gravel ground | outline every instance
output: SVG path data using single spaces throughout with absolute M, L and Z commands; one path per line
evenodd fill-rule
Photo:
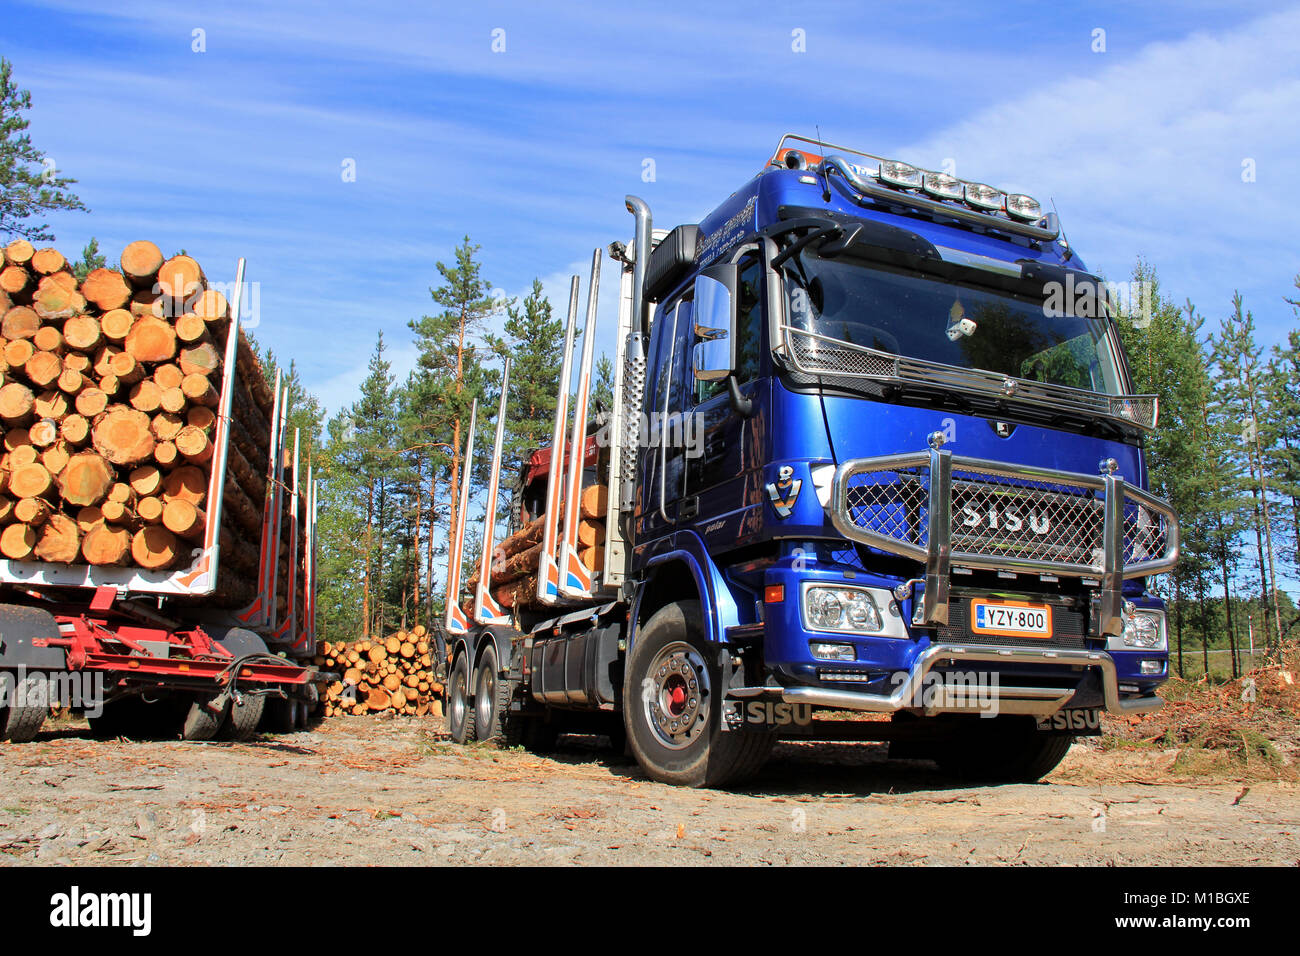
M 333 718 L 310 731 L 240 743 L 93 741 L 77 720 L 49 725 L 33 744 L 0 746 L 0 865 L 35 864 L 583 864 L 1115 864 L 1184 865 L 1300 863 L 1300 787 L 1287 780 L 1181 776 L 1173 769 L 1174 750 L 1106 750 L 1080 742 L 1044 784 L 973 787 L 955 784 L 924 761 L 886 762 L 882 745 L 782 744 L 757 781 L 732 792 L 681 790 L 646 780 L 634 763 L 578 742 L 552 756 L 448 743 L 437 718 Z

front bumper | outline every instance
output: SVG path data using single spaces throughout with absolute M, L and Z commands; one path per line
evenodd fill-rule
M 1132 697 L 1121 696 L 1115 660 L 1105 651 L 1082 650 L 982 647 L 937 644 L 920 651 L 910 671 L 904 672 L 890 693 L 807 686 L 783 688 L 779 693 L 783 701 L 837 709 L 883 713 L 914 709 L 928 713 L 958 713 L 965 712 L 1049 715 L 1069 706 L 1078 686 L 996 683 L 982 688 L 978 694 L 971 694 L 939 682 L 927 687 L 927 679 L 940 665 L 972 663 L 998 664 L 1001 668 L 1016 665 L 1048 665 L 1097 671 L 1107 712 L 1115 714 L 1146 713 L 1160 708 L 1164 701 L 1155 694 Z

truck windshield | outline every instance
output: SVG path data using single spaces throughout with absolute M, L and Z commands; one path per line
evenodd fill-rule
M 933 363 L 985 371 L 1041 383 L 1071 387 L 1111 395 L 1123 393 L 1109 340 L 1108 320 L 1047 312 L 1043 300 L 951 282 L 914 272 L 845 259 L 822 259 L 812 255 L 801 255 L 799 275 L 787 278 L 791 327 L 858 346 Z

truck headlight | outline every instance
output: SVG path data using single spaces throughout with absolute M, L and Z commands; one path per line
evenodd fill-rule
M 1146 650 L 1167 651 L 1167 640 L 1165 616 L 1164 611 L 1144 609 L 1136 609 L 1126 620 L 1121 635 L 1108 638 L 1108 649 L 1121 650 Z
M 872 595 L 866 589 L 823 586 L 809 586 L 804 593 L 805 622 L 808 629 L 857 633 L 880 632 L 883 628 L 881 612 Z

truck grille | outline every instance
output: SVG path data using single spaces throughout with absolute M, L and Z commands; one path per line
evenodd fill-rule
M 1102 571 L 1104 556 L 1104 490 L 1098 482 L 1072 482 L 1059 478 L 1016 473 L 1011 467 L 995 469 L 955 458 L 950 501 L 952 562 L 961 565 L 962 556 L 982 559 L 981 565 L 998 567 L 998 559 L 1031 564 L 1045 571 L 1056 565 Z M 849 473 L 844 486 L 844 515 L 850 527 L 867 533 L 876 545 L 898 542 L 913 553 L 929 546 L 930 471 L 923 458 L 894 466 Z M 1124 506 L 1124 565 L 1162 559 L 1170 543 L 1168 517 L 1142 502 L 1126 499 Z

